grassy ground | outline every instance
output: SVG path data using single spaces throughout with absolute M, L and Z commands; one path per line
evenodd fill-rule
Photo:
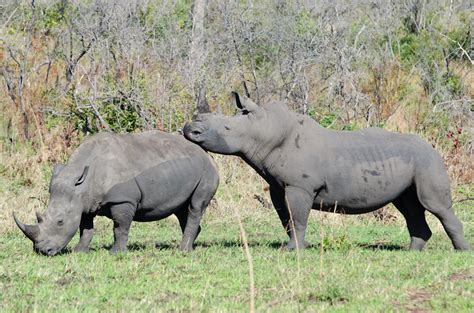
M 106 249 L 112 242 L 112 222 L 100 216 L 96 221 L 96 233 L 92 245 L 93 250 L 87 254 L 66 253 L 52 258 L 37 255 L 33 253 L 31 244 L 14 225 L 11 215 L 13 209 L 27 224 L 34 221 L 34 210 L 44 211 L 42 201 L 46 201 L 50 167 L 15 158 L 30 175 L 20 175 L 14 171 L 8 171 L 9 159 L 4 159 L 5 169 L 0 177 L 0 311 L 37 311 L 56 310 L 77 311 L 248 311 L 250 301 L 249 280 L 249 267 L 242 243 L 236 209 L 238 209 L 248 238 L 253 264 L 255 284 L 255 307 L 257 311 L 365 311 L 403 311 L 422 312 L 426 310 L 458 312 L 472 312 L 474 308 L 474 260 L 472 252 L 455 253 L 438 220 L 430 215 L 428 221 L 434 234 L 423 253 L 407 252 L 408 234 L 403 219 L 394 208 L 388 209 L 381 222 L 373 214 L 346 216 L 312 211 L 306 237 L 314 246 L 304 251 L 290 252 L 279 249 L 287 239 L 274 210 L 266 208 L 253 197 L 257 194 L 264 202 L 270 200 L 265 185 L 250 168 L 237 159 L 216 156 L 221 173 L 221 185 L 202 222 L 203 230 L 198 238 L 196 250 L 191 253 L 182 253 L 177 248 L 181 235 L 177 220 L 173 217 L 157 222 L 132 224 L 128 254 L 110 255 Z M 466 201 L 456 204 L 455 209 L 465 226 L 466 235 L 470 243 L 474 243 L 474 223 L 473 202 Z M 474 196 L 474 184 L 454 188 L 456 199 Z M 68 247 L 74 246 L 77 240 L 76 236 Z
M 98 218 L 96 235 L 93 241 L 93 251 L 87 254 L 66 253 L 52 258 L 35 255 L 28 240 L 18 230 L 4 231 L 0 239 L 0 311 L 58 310 L 115 311 L 121 310 L 186 311 L 237 311 L 249 309 L 249 287 L 248 264 L 243 250 L 237 217 L 228 205 L 217 202 L 210 207 L 203 223 L 203 229 L 194 252 L 186 254 L 177 250 L 180 237 L 179 226 L 174 218 L 152 223 L 136 223 L 132 225 L 128 254 L 110 255 L 106 249 L 112 242 L 112 224 L 107 218 Z M 430 217 L 429 222 L 434 234 L 426 250 L 421 253 L 407 252 L 408 236 L 401 217 L 393 210 L 395 217 L 388 222 L 378 221 L 373 215 L 345 216 L 312 212 L 307 237 L 315 246 L 299 253 L 281 250 L 280 246 L 286 239 L 275 213 L 271 209 L 242 207 L 240 211 L 248 238 L 254 267 L 257 311 L 414 311 L 426 309 L 435 311 L 468 312 L 474 310 L 474 261 L 472 253 L 455 253 L 438 220 Z M 473 242 L 473 221 L 472 202 L 465 202 L 456 206 L 457 213 L 463 221 L 469 241 Z

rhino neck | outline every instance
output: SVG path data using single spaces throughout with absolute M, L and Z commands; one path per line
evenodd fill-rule
M 240 156 L 266 180 L 272 179 L 272 174 L 273 168 L 285 155 L 285 151 L 288 150 L 289 144 L 294 135 L 298 125 L 295 113 L 285 111 L 281 114 L 270 116 L 271 122 L 266 123 L 266 127 L 256 134 L 254 138 L 249 138 L 247 143 L 241 151 Z M 276 121 L 285 121 L 281 123 Z
M 263 178 L 269 183 L 272 178 L 273 167 L 280 161 L 283 155 L 284 148 L 284 144 L 285 140 L 283 139 L 273 143 L 269 143 L 257 145 L 254 145 L 242 152 L 239 156 L 248 164 Z

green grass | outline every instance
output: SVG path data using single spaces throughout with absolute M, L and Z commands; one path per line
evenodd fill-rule
M 5 232 L 0 238 L 0 311 L 45 311 L 49 310 L 84 311 L 244 311 L 249 309 L 249 286 L 248 265 L 240 238 L 238 223 L 232 209 L 210 207 L 202 224 L 203 230 L 192 253 L 182 253 L 177 248 L 181 234 L 177 222 L 174 218 L 151 223 L 134 223 L 131 230 L 128 253 L 111 256 L 105 248 L 112 243 L 112 224 L 107 218 L 98 218 L 92 252 L 85 254 L 66 253 L 55 257 L 45 257 L 34 254 L 29 241 L 18 231 Z M 448 239 L 438 221 L 430 217 L 429 222 L 434 234 L 425 251 L 420 253 L 407 251 L 408 234 L 400 215 L 394 222 L 386 223 L 378 221 L 370 214 L 362 216 L 343 216 L 312 212 L 306 237 L 314 246 L 298 253 L 281 250 L 280 246 L 286 239 L 275 213 L 271 210 L 260 208 L 242 208 L 241 213 L 248 238 L 255 272 L 256 311 L 327 311 L 336 312 L 359 311 L 402 311 L 421 308 L 443 312 L 472 312 L 474 308 L 474 261 L 472 252 L 459 253 L 454 252 Z M 468 240 L 473 243 L 473 223 L 472 202 L 465 202 L 456 207 L 457 214 L 463 220 Z M 70 246 L 78 242 L 76 237 Z

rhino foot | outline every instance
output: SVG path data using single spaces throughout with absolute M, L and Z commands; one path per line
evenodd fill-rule
M 303 244 L 298 244 L 298 247 L 297 246 L 295 242 L 290 241 L 290 242 L 286 243 L 288 244 L 282 247 L 283 250 L 291 250 L 300 249 L 304 249 L 312 245 L 309 242 L 305 241 L 304 240 Z
M 194 250 L 194 247 L 192 242 L 183 240 L 183 242 L 181 242 L 179 249 L 184 252 L 190 252 Z
M 114 254 L 123 253 L 127 252 L 127 249 L 125 248 L 120 248 L 115 245 L 111 247 L 109 251 L 110 254 Z
M 190 252 L 194 250 L 194 247 L 192 246 L 187 246 L 183 247 L 180 247 L 180 250 L 184 252 Z

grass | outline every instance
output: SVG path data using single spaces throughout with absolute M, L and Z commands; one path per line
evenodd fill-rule
M 263 207 L 254 195 L 269 201 L 269 196 L 264 183 L 251 169 L 236 158 L 216 156 L 220 168 L 221 184 L 205 215 L 195 251 L 185 254 L 177 250 L 181 236 L 177 220 L 173 217 L 157 222 L 132 224 L 128 253 L 111 256 L 107 250 L 113 240 L 111 221 L 103 217 L 96 218 L 96 230 L 91 252 L 86 254 L 65 253 L 52 258 L 36 255 L 32 250 L 31 242 L 23 236 L 13 223 L 11 213 L 14 209 L 23 221 L 33 223 L 35 210 L 44 211 L 42 201 L 46 200 L 49 172 L 41 162 L 28 163 L 30 159 L 18 157 L 3 160 L 4 169 L 0 178 L 0 312 L 33 311 L 246 311 L 250 309 L 249 266 L 242 239 L 237 212 L 244 226 L 253 263 L 255 290 L 255 308 L 257 312 L 316 311 L 342 312 L 353 311 L 415 311 L 472 312 L 474 308 L 474 260 L 472 252 L 455 253 L 439 221 L 429 214 L 428 222 L 434 234 L 425 251 L 420 253 L 407 251 L 409 238 L 403 218 L 394 208 L 387 211 L 394 216 L 380 221 L 373 214 L 346 216 L 312 211 L 308 225 L 307 238 L 314 246 L 299 253 L 282 250 L 281 246 L 287 239 L 274 210 Z M 474 217 L 472 200 L 455 204 L 456 213 L 464 223 L 466 235 L 470 243 L 474 243 Z M 455 200 L 474 196 L 474 184 L 455 187 Z M 29 164 L 30 181 L 24 184 L 22 176 L 9 168 L 17 168 L 21 164 Z M 68 246 L 73 247 L 78 240 L 77 235 Z
M 93 241 L 93 251 L 86 254 L 67 253 L 51 258 L 34 254 L 29 241 L 18 231 L 5 232 L 0 239 L 0 311 L 45 311 L 49 310 L 84 311 L 239 311 L 249 309 L 248 265 L 241 240 L 238 222 L 232 210 L 224 206 L 210 207 L 203 223 L 203 229 L 193 253 L 181 253 L 177 248 L 180 237 L 179 227 L 175 218 L 149 223 L 134 223 L 131 230 L 128 254 L 110 255 L 105 248 L 112 243 L 112 224 L 107 218 L 98 218 L 96 235 Z M 344 216 L 315 212 L 311 214 L 307 237 L 315 246 L 300 252 L 299 267 L 296 253 L 281 250 L 280 245 L 287 240 L 273 210 L 242 208 L 241 215 L 247 234 L 255 272 L 256 311 L 401 311 L 424 308 L 436 311 L 473 312 L 474 270 L 472 253 L 457 253 L 453 251 L 449 241 L 438 221 L 431 217 L 429 221 L 434 234 L 425 252 L 419 253 L 406 251 L 408 235 L 400 217 L 388 224 L 378 221 L 372 216 Z M 463 219 L 468 239 L 473 243 L 472 202 L 456 206 L 457 214 Z

